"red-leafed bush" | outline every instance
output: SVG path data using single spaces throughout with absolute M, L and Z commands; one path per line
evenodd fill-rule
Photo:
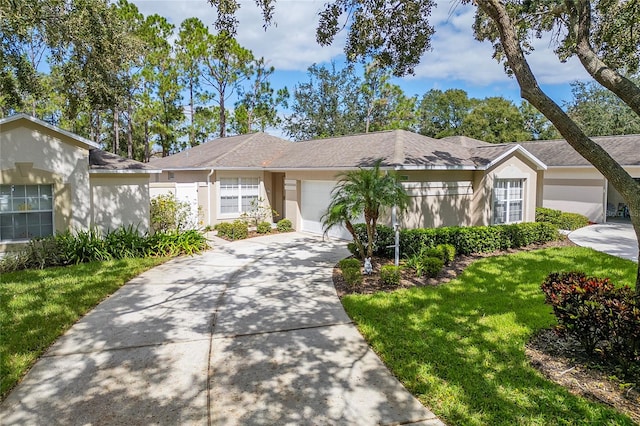
M 593 354 L 597 351 L 605 358 L 615 361 L 626 368 L 640 361 L 640 302 L 634 292 L 627 286 L 618 288 L 607 278 L 589 277 L 580 272 L 570 272 L 566 273 L 551 273 L 540 286 L 545 294 L 545 302 L 551 305 L 558 322 L 556 329 L 561 336 L 574 337 L 588 353 Z

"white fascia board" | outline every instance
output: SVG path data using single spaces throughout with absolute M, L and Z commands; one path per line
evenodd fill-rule
M 210 171 L 213 167 L 171 167 L 165 168 L 154 165 L 153 167 L 156 167 L 160 172 L 167 171 Z M 217 170 L 217 168 L 213 168 L 215 169 Z
M 86 145 L 91 148 L 100 149 L 99 144 L 73 133 L 52 125 L 46 122 L 34 117 L 24 113 L 20 113 L 0 120 L 0 126 L 15 121 L 22 119 L 25 119 L 48 129 L 55 132 L 62 134 L 79 142 Z
M 294 171 L 298 172 L 301 171 L 336 171 L 353 170 L 357 170 L 362 167 L 354 166 L 345 166 L 343 167 L 317 167 L 309 168 L 287 167 L 267 167 L 260 169 L 267 171 L 275 171 L 279 172 Z M 389 170 L 393 168 L 384 167 L 380 167 L 381 170 Z
M 410 166 L 412 165 L 406 166 L 402 165 L 400 166 L 396 166 L 393 170 L 400 171 L 410 171 L 433 170 L 450 170 L 454 171 L 465 170 L 478 170 L 478 167 L 474 166 L 423 166 Z
M 523 155 L 536 164 L 539 170 L 546 170 L 547 168 L 546 164 L 545 164 L 520 145 L 517 144 L 512 148 L 505 152 L 489 163 L 482 167 L 478 169 L 482 170 L 486 170 L 501 162 L 506 158 L 510 156 L 517 151 L 520 151 Z
M 115 170 L 101 169 L 90 169 L 89 172 L 91 174 L 158 174 L 162 173 L 162 170 L 140 169 L 119 169 Z

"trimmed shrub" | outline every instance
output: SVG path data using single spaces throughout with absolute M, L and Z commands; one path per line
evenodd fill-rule
M 338 264 L 341 269 L 354 268 L 361 268 L 361 263 L 359 259 L 355 258 L 346 258 L 341 260 L 340 260 Z
M 544 243 L 558 238 L 558 232 L 555 226 L 547 222 L 538 222 L 534 223 L 524 223 L 505 225 L 462 227 L 427 228 L 413 229 L 408 229 L 400 231 L 400 240 L 401 252 L 404 256 L 408 256 L 419 253 L 423 247 L 435 247 L 441 244 L 451 244 L 457 254 L 481 253 L 520 247 L 536 243 Z
M 570 272 L 566 273 L 551 273 L 542 284 L 541 288 L 545 295 L 545 303 L 551 305 L 558 322 L 556 329 L 559 335 L 576 339 L 588 354 L 593 354 L 597 351 L 606 359 L 616 362 L 626 370 L 632 365 L 637 365 L 640 360 L 640 300 L 628 286 L 617 288 L 606 278 L 587 277 L 583 272 Z
M 560 218 L 560 223 L 556 224 L 559 229 L 573 230 L 581 228 L 589 225 L 589 220 L 587 217 L 577 213 L 563 212 Z
M 435 278 L 440 272 L 443 268 L 445 262 L 439 257 L 425 257 L 422 262 L 423 262 L 423 268 L 425 276 L 429 278 Z
M 382 282 L 388 285 L 399 285 L 401 276 L 399 266 L 391 265 L 383 265 L 380 270 L 380 278 Z
M 363 276 L 358 262 L 358 267 L 351 267 L 343 268 L 342 271 L 343 277 L 347 283 L 351 286 L 356 286 L 362 283 Z
M 222 238 L 226 238 L 231 239 L 232 232 L 233 228 L 232 224 L 229 222 L 222 222 L 215 225 L 213 229 L 217 231 L 217 235 Z
M 563 212 L 559 210 L 538 207 L 536 210 L 536 222 L 547 222 L 556 226 L 560 229 L 573 231 L 573 230 L 589 225 L 589 219 L 585 216 L 575 213 Z
M 276 225 L 278 232 L 290 232 L 294 229 L 293 228 L 291 220 L 284 218 L 277 222 L 277 225 Z
M 394 253 L 393 247 L 388 247 L 394 245 L 395 239 L 393 228 L 383 225 L 377 225 L 373 243 L 373 256 L 393 257 Z M 366 224 L 362 223 L 354 224 L 354 229 L 365 249 L 365 251 L 368 244 L 368 238 L 366 228 Z M 353 243 L 353 247 L 349 249 L 354 256 L 360 257 L 360 255 L 357 251 L 357 247 Z
M 213 228 L 218 231 L 218 236 L 225 239 L 234 240 L 244 239 L 248 237 L 248 227 L 247 223 L 241 220 L 236 220 L 231 223 L 227 222 L 219 223 Z
M 351 254 L 352 255 L 358 258 L 360 258 L 361 257 L 357 246 L 356 243 L 352 242 L 348 242 L 350 243 L 347 243 L 347 248 L 348 250 Z
M 441 254 L 442 260 L 443 260 L 445 265 L 449 265 L 455 258 L 456 254 L 456 249 L 454 248 L 456 247 L 451 244 L 440 244 L 435 248 L 438 250 L 443 254 Z
M 256 228 L 256 232 L 259 234 L 267 234 L 271 232 L 272 228 L 270 223 L 265 221 L 263 221 L 258 224 Z

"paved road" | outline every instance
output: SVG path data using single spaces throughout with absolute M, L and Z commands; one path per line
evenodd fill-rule
M 366 344 L 342 308 L 331 282 L 332 265 L 348 253 L 341 245 L 303 234 L 283 234 L 220 245 L 200 256 L 175 259 L 137 277 L 97 307 L 54 344 L 1 405 L 1 425 L 165 424 L 170 425 L 358 424 L 404 424 L 439 425 L 443 424 L 400 385 Z

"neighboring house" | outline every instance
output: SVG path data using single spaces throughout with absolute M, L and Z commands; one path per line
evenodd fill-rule
M 98 145 L 91 141 L 24 114 L 19 114 L 0 120 L 0 252 L 17 248 L 30 238 L 43 237 L 68 230 L 83 230 L 94 228 L 103 231 L 112 230 L 122 226 L 134 226 L 145 233 L 149 227 L 149 192 L 148 188 L 150 175 L 158 172 L 140 162 L 125 159 L 98 149 Z
M 463 137 L 455 137 L 438 140 L 402 130 L 395 130 L 301 142 L 290 142 L 262 133 L 243 135 L 214 140 L 174 155 L 152 161 L 151 166 L 163 170 L 150 185 L 152 195 L 170 191 L 181 199 L 190 201 L 200 213 L 201 225 L 210 225 L 238 218 L 249 209 L 252 200 L 262 199 L 279 214 L 273 219 L 289 218 L 298 230 L 323 233 L 321 218 L 329 203 L 331 193 L 341 173 L 361 167 L 370 167 L 380 158 L 384 169 L 397 171 L 411 198 L 410 206 L 401 218 L 402 227 L 432 227 L 454 225 L 484 225 L 535 220 L 535 208 L 542 200 L 542 174 L 546 166 L 519 145 L 495 145 Z M 346 236 L 344 230 L 335 229 L 329 235 Z
M 547 169 L 544 175 L 543 206 L 564 211 L 579 213 L 584 215 L 594 222 L 605 222 L 607 217 L 628 217 L 628 210 L 622 197 L 601 173 L 578 153 L 564 140 L 552 140 L 521 143 L 521 145 L 547 165 Z M 592 139 L 608 152 L 630 175 L 640 182 L 640 135 L 620 135 L 622 136 L 594 137 Z

